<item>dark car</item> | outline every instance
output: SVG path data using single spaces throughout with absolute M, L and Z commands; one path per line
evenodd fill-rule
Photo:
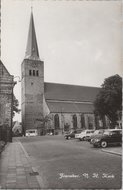
M 111 129 L 113 130 L 109 129 L 111 130 L 107 130 L 101 135 L 97 135 L 91 139 L 90 143 L 93 144 L 94 147 L 100 147 L 105 148 L 109 145 L 111 144 L 114 145 L 118 144 L 122 144 L 122 130 L 118 129 L 113 129 L 115 130 Z
M 75 134 L 77 133 L 76 129 L 75 131 L 68 132 L 68 133 L 64 135 L 65 139 L 70 140 L 68 139 L 75 138 Z

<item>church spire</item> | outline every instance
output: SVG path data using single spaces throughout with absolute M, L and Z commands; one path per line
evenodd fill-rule
M 33 15 L 32 8 L 31 6 L 31 13 L 30 22 L 28 36 L 27 46 L 26 49 L 25 58 L 30 59 L 36 60 L 40 60 L 39 55 L 37 42 L 35 30 Z

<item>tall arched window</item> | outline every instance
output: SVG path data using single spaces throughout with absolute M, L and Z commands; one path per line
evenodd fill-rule
M 35 76 L 35 70 L 33 70 L 33 76 Z
M 32 73 L 32 70 L 29 70 L 29 74 L 31 77 Z
M 76 129 L 77 129 L 77 116 L 75 115 L 73 115 L 73 128 Z
M 59 129 L 59 125 L 60 127 L 59 122 L 59 115 L 57 113 L 54 117 L 54 123 L 55 129 Z
M 84 114 L 81 114 L 81 128 L 84 129 L 85 129 L 85 121 Z
M 39 71 L 37 69 L 36 74 L 36 76 L 39 76 Z
M 91 115 L 88 115 L 88 129 L 93 129 L 93 119 Z

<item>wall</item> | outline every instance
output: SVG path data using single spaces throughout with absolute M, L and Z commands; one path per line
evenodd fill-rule
M 55 115 L 58 114 L 59 118 L 60 127 L 59 130 L 56 130 L 60 133 L 62 133 L 66 130 L 64 130 L 65 126 L 64 128 L 65 125 L 69 125 L 69 130 L 73 129 L 74 128 L 73 123 L 73 115 L 76 115 L 77 117 L 77 129 L 95 129 L 95 118 L 93 113 L 86 113 L 82 114 L 84 115 L 85 126 L 82 126 L 81 123 L 81 114 L 79 113 L 50 113 L 49 116 L 50 120 L 51 121 L 47 122 L 46 126 L 47 130 L 48 128 L 55 129 L 55 125 L 54 120 Z
M 1 61 L 0 63 L 0 126 L 6 127 L 7 133 L 7 140 L 11 139 L 10 138 L 11 124 L 12 108 L 12 96 L 13 80 L 13 76 L 9 74 L 9 73 Z
M 22 125 L 24 133 L 26 129 L 31 129 L 31 128 L 35 129 L 39 128 L 43 114 L 43 103 L 44 85 L 44 65 L 42 61 L 24 59 L 24 60 L 21 66 L 22 78 L 21 86 L 22 96 Z M 38 75 L 33 75 L 33 71 L 37 71 L 35 73 L 38 71 Z M 30 73 L 31 70 L 31 75 Z

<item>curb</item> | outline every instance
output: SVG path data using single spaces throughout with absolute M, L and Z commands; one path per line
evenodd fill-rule
M 0 147 L 0 155 L 4 150 L 6 145 L 7 147 L 7 144 L 6 144 L 4 144 L 4 145 Z
M 30 161 L 30 158 L 27 152 L 21 142 L 18 142 L 24 152 L 25 155 L 29 163 L 32 163 Z M 40 187 L 42 190 L 42 186 L 44 186 L 43 181 L 40 175 L 39 176 L 35 176 Z M 36 168 L 37 167 L 32 167 L 31 164 L 30 165 L 31 167 L 33 172 L 38 172 Z
M 120 156 L 122 156 L 122 153 L 119 153 L 112 151 L 102 149 L 102 151 L 107 153 L 114 154 Z

